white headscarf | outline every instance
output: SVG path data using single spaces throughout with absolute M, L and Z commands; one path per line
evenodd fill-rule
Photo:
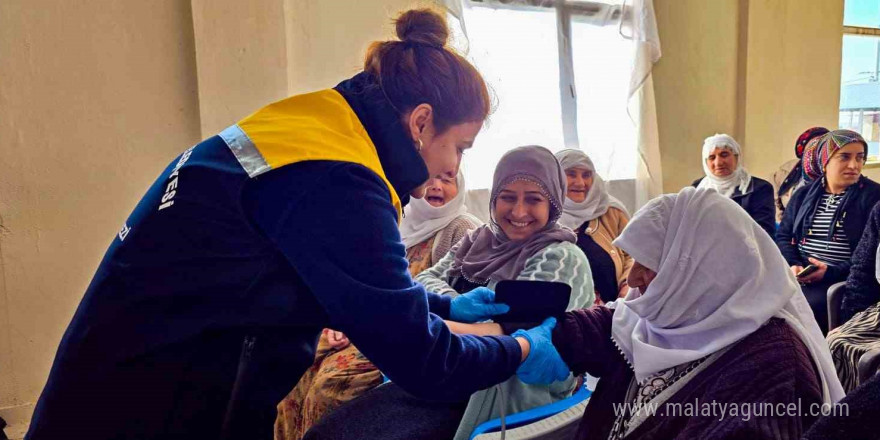
M 632 288 L 625 298 L 615 303 L 611 336 L 634 369 L 637 380 L 642 381 L 654 373 L 705 357 L 738 341 L 756 331 L 772 317 L 782 318 L 795 330 L 807 347 L 819 372 L 825 402 L 835 402 L 845 395 L 836 373 L 828 346 L 793 275 L 772 239 L 734 202 L 711 190 L 700 190 L 689 187 L 676 194 L 667 194 L 651 201 L 638 211 L 619 237 L 612 243 L 632 255 L 635 261 L 658 273 L 642 296 Z
M 705 139 L 702 149 L 702 165 L 706 177 L 699 183 L 698 188 L 710 188 L 714 189 L 726 197 L 731 197 L 737 187 L 742 195 L 745 193 L 751 180 L 751 175 L 746 171 L 742 165 L 742 151 L 740 145 L 730 136 L 726 134 L 716 134 Z M 733 152 L 737 157 L 737 167 L 731 174 L 725 177 L 719 177 L 714 175 L 711 171 L 707 163 L 708 156 L 715 148 L 726 148 Z
M 628 215 L 626 207 L 617 199 L 608 193 L 603 180 L 596 172 L 593 162 L 583 151 L 575 149 L 564 149 L 555 154 L 564 170 L 576 167 L 585 168 L 593 172 L 593 183 L 583 202 L 574 202 L 566 196 L 563 206 L 563 213 L 559 223 L 572 229 L 576 229 L 586 222 L 602 216 L 608 211 L 609 207 L 616 207 Z
M 458 191 L 457 195 L 443 206 L 435 207 L 429 204 L 424 197 L 420 199 L 412 199 L 404 209 L 404 217 L 399 226 L 402 240 L 407 249 L 428 239 L 444 228 L 456 218 L 467 213 L 465 202 L 466 187 L 463 174 L 459 171 L 456 178 Z

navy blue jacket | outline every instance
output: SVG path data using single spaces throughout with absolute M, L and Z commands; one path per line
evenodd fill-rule
M 189 149 L 167 167 L 147 192 L 110 245 L 61 342 L 47 384 L 39 400 L 27 439 L 86 438 L 91 440 L 117 438 L 271 438 L 277 405 L 313 361 L 316 341 L 323 326 L 341 330 L 390 378 L 414 395 L 438 399 L 458 399 L 512 376 L 520 362 L 521 350 L 513 337 L 453 336 L 440 318 L 449 314 L 450 299 L 430 293 L 410 278 L 388 187 L 374 172 L 359 164 L 327 161 L 308 161 L 289 165 L 249 179 L 224 141 L 216 135 Z M 361 74 L 337 87 L 358 116 L 376 146 L 386 176 L 401 197 L 428 179 L 426 167 L 390 106 L 369 76 Z M 177 177 L 174 196 L 168 197 L 168 179 Z M 160 208 L 173 199 L 173 207 Z
M 804 239 L 825 189 L 824 179 L 817 179 L 810 184 L 799 189 L 793 194 L 785 211 L 776 235 L 776 243 L 789 265 L 808 266 L 807 257 L 800 252 L 798 245 Z M 862 175 L 859 180 L 849 188 L 832 220 L 832 223 L 827 240 L 833 240 L 833 234 L 842 224 L 850 249 L 855 251 L 862 236 L 870 212 L 880 198 L 880 185 Z M 851 260 L 843 263 L 829 264 L 823 281 L 832 283 L 845 280 L 850 271 Z
M 877 249 L 880 244 L 880 204 L 876 204 L 871 211 L 861 239 L 851 258 L 852 266 L 846 281 L 846 287 L 841 306 L 840 322 L 845 323 L 854 315 L 864 310 L 880 301 L 880 287 L 875 274 Z
M 730 198 L 741 206 L 759 225 L 763 229 L 769 234 L 771 238 L 774 237 L 776 228 L 775 219 L 775 202 L 773 188 L 771 184 L 764 180 L 753 176 L 747 188 L 745 193 L 740 192 L 740 188 L 736 188 Z M 700 178 L 692 183 L 692 187 L 697 187 L 704 178 Z

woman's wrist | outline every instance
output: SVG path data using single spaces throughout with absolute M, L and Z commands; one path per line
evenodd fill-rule
M 524 337 L 515 337 L 515 340 L 519 343 L 521 350 L 522 355 L 521 356 L 521 363 L 525 361 L 529 354 L 531 349 L 529 341 Z

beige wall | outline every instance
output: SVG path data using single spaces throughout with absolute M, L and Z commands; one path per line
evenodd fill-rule
M 239 1 L 217 0 L 192 0 L 195 51 L 197 63 L 202 137 L 211 136 L 266 104 L 287 96 L 287 51 L 284 6 L 284 0 L 255 0 Z
M 655 0 L 655 11 L 661 41 L 662 57 L 653 71 L 664 182 L 664 192 L 676 191 L 703 175 L 699 156 L 703 139 L 716 132 L 733 132 L 736 126 L 737 56 L 737 35 L 739 0 Z
M 386 40 L 393 36 L 392 18 L 400 11 L 410 7 L 430 5 L 428 1 L 398 0 L 349 1 L 332 0 L 286 0 L 286 9 L 288 28 L 288 58 L 296 61 L 288 65 L 288 91 L 293 94 L 306 92 L 334 86 L 340 81 L 362 70 L 364 53 L 371 41 Z
M 753 174 L 768 179 L 782 163 L 794 157 L 794 140 L 807 128 L 818 125 L 836 129 L 838 123 L 842 40 L 843 0 L 750 0 L 749 5 L 749 21 L 745 135 L 743 139 L 747 165 Z
M 189 2 L 171 0 L 144 2 L 85 2 L 9 0 L 0 2 L 0 162 L 0 214 L 3 226 L 0 250 L 0 408 L 30 404 L 40 393 L 60 338 L 107 245 L 127 215 L 161 168 L 178 152 L 199 138 L 199 121 Z
M 665 192 L 676 191 L 701 176 L 700 149 L 704 138 L 717 132 L 726 132 L 735 136 L 744 147 L 744 163 L 753 174 L 769 180 L 779 165 L 793 157 L 793 141 L 807 127 L 818 125 L 836 128 L 840 83 L 841 29 L 844 0 L 654 0 L 663 52 L 663 56 L 654 71 L 655 87 Z

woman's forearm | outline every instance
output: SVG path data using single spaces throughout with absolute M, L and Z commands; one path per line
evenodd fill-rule
M 504 334 L 500 325 L 495 323 L 481 323 L 469 324 L 446 320 L 445 323 L 453 333 L 460 334 L 468 334 L 480 336 L 499 336 Z

